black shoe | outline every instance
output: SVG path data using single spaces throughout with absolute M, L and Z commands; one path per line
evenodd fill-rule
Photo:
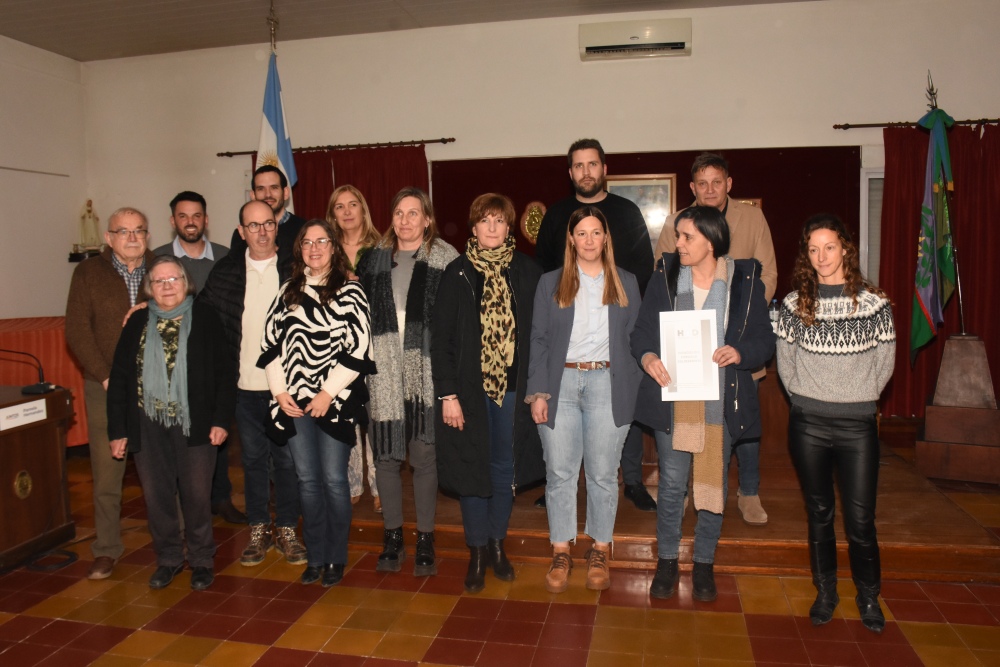
M 214 573 L 211 567 L 193 567 L 190 584 L 192 589 L 198 591 L 205 590 L 211 586 L 214 581 Z
M 414 570 L 414 576 L 431 576 L 437 574 L 434 546 L 434 532 L 418 532 L 415 551 Z
M 303 585 L 308 585 L 314 583 L 320 579 L 323 570 L 322 566 L 307 566 L 301 575 L 300 580 Z
M 866 587 L 860 587 L 855 600 L 858 608 L 863 625 L 869 630 L 877 634 L 881 634 L 885 625 L 885 618 L 878 601 L 878 594 L 877 589 L 870 589 Z
M 235 507 L 230 499 L 212 506 L 212 514 L 219 516 L 226 522 L 234 524 L 247 524 L 248 520 L 246 515 Z
M 692 597 L 696 600 L 704 602 L 709 602 L 714 601 L 717 597 L 717 591 L 714 579 L 713 564 L 711 563 L 694 562 L 692 575 L 693 583 Z
M 163 589 L 171 583 L 174 577 L 184 569 L 184 563 L 174 566 L 158 566 L 149 579 L 149 588 L 156 590 Z
M 323 569 L 322 580 L 321 584 L 325 589 L 336 585 L 340 583 L 343 577 L 344 571 L 344 564 L 326 564 Z
M 485 583 L 485 571 L 488 559 L 488 547 L 484 546 L 469 547 L 470 553 L 470 561 L 464 583 L 465 591 L 471 593 L 477 593 L 484 589 Z
M 503 581 L 513 581 L 516 576 L 515 571 L 508 559 L 505 553 L 503 539 L 495 539 L 489 538 L 487 548 L 489 563 L 493 570 L 495 577 Z
M 642 511 L 655 512 L 657 508 L 656 503 L 643 484 L 634 484 L 632 485 L 626 485 L 624 489 L 624 496 L 633 502 L 636 508 Z
M 650 589 L 650 596 L 654 598 L 663 599 L 670 599 L 675 593 L 679 576 L 678 559 L 667 559 L 659 558 L 656 570 Z
M 546 497 L 545 492 L 537 499 L 533 502 L 534 507 L 543 509 L 546 508 Z
M 403 536 L 402 527 L 394 529 L 385 529 L 384 534 L 384 541 L 383 552 L 379 555 L 376 567 L 376 570 L 382 572 L 398 572 L 401 568 L 401 563 L 405 557 L 405 552 L 403 546 Z
M 837 590 L 837 576 L 833 575 L 814 576 L 814 584 L 817 589 L 817 596 L 809 611 L 810 620 L 814 626 L 822 625 L 831 621 L 835 610 L 839 602 L 839 596 Z

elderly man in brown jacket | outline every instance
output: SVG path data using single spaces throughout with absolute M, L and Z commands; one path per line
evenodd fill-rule
M 764 285 L 766 301 L 770 302 L 776 290 L 777 274 L 775 254 L 769 226 L 761 210 L 730 198 L 728 194 L 732 186 L 728 162 L 718 154 L 704 153 L 696 158 L 692 166 L 690 186 L 697 205 L 717 207 L 725 215 L 730 232 L 730 246 L 728 255 L 735 259 L 757 259 L 762 265 L 761 279 Z M 745 522 L 752 525 L 765 525 L 768 518 L 759 499 L 759 462 L 760 440 L 734 442 L 739 471 L 738 506 Z M 676 248 L 674 224 L 677 213 L 666 220 L 653 253 L 657 260 L 664 253 L 673 253 Z M 761 369 L 752 376 L 758 382 L 765 372 Z
M 124 551 L 120 528 L 121 494 L 126 461 L 112 458 L 107 434 L 106 393 L 113 359 L 125 316 L 137 300 L 144 301 L 140 286 L 147 264 L 155 258 L 147 248 L 148 222 L 144 214 L 134 208 L 120 208 L 109 217 L 104 239 L 107 246 L 100 255 L 86 260 L 76 267 L 71 281 L 66 313 L 66 336 L 69 347 L 83 368 L 85 381 L 84 395 L 88 421 L 89 448 L 92 467 L 96 538 L 91 547 L 94 560 L 87 576 L 91 579 L 104 579 L 111 575 L 114 564 Z

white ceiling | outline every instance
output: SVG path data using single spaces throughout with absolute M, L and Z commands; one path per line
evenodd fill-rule
M 236 45 L 265 43 L 270 39 L 267 18 L 271 0 L 1 0 L 0 5 L 0 34 L 79 61 L 97 60 Z M 624 12 L 765 4 L 762 0 L 274 0 L 279 22 L 277 41 L 455 25 L 566 16 L 580 16 Z M 809 0 L 767 0 L 767 4 L 782 2 L 801 2 Z

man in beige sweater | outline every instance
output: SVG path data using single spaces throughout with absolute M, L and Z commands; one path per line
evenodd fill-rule
M 697 205 L 717 207 L 725 215 L 730 231 L 729 256 L 735 259 L 757 259 L 762 265 L 761 279 L 765 287 L 765 297 L 769 304 L 776 290 L 777 272 L 773 243 L 767 221 L 759 208 L 732 199 L 728 196 L 732 186 L 728 162 L 718 154 L 704 153 L 696 158 L 692 166 L 690 187 Z M 767 523 L 767 515 L 762 506 L 758 495 L 760 478 L 759 465 L 760 440 L 736 442 L 734 448 L 738 460 L 739 478 L 738 505 L 744 520 L 751 525 L 763 525 Z M 654 252 L 654 259 L 675 251 L 676 238 L 674 232 L 675 213 L 666 220 Z M 753 376 L 758 381 L 765 373 L 761 370 Z

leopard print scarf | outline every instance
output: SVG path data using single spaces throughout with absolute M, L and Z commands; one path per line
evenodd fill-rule
M 482 249 L 474 236 L 467 242 L 466 255 L 473 266 L 485 279 L 480 307 L 481 339 L 481 361 L 484 391 L 490 399 L 501 405 L 507 388 L 507 369 L 513 364 L 515 348 L 515 319 L 513 314 L 511 290 L 502 272 L 508 269 L 513 256 L 515 241 L 509 234 L 502 245 L 495 249 Z

